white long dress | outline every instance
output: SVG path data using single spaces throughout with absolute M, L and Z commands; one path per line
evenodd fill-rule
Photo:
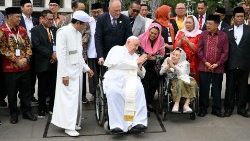
M 58 30 L 57 35 L 56 47 L 58 63 L 57 76 L 56 89 L 54 105 L 52 119 L 51 123 L 59 127 L 66 129 L 74 130 L 77 123 L 77 118 L 80 119 L 78 124 L 79 126 L 81 119 L 77 116 L 81 116 L 81 99 L 80 99 L 82 92 L 82 77 L 83 71 L 85 72 L 89 70 L 88 66 L 85 62 L 82 55 L 82 37 L 81 33 L 74 28 L 71 24 L 63 27 Z M 62 82 L 62 78 L 68 76 L 69 76 L 69 86 L 65 86 Z
M 145 96 L 144 89 L 140 78 L 135 74 L 136 79 L 135 84 L 136 85 L 135 90 L 135 113 L 132 123 L 130 120 L 129 122 L 124 120 L 125 100 L 126 94 L 125 96 L 125 91 L 126 81 L 128 77 L 128 71 L 135 70 L 137 71 L 138 67 L 137 62 L 138 55 L 136 54 L 130 55 L 126 47 L 124 46 L 115 46 L 109 52 L 105 61 L 104 65 L 108 67 L 108 71 L 105 73 L 103 83 L 104 91 L 107 97 L 109 121 L 110 129 L 119 128 L 126 132 L 132 127 L 138 124 L 143 124 L 141 125 L 147 126 L 147 112 Z

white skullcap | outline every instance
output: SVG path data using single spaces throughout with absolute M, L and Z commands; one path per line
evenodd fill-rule
M 90 16 L 88 14 L 81 10 L 77 11 L 76 10 L 73 14 L 72 18 L 78 20 L 82 22 L 86 22 L 84 23 L 89 22 L 90 22 Z
M 129 36 L 127 40 L 135 39 L 139 40 L 139 38 L 135 36 L 130 36 L 130 38 Z

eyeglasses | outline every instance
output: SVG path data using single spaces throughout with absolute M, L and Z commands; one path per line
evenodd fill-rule
M 141 10 L 133 9 L 131 10 L 135 13 L 139 13 L 140 11 Z

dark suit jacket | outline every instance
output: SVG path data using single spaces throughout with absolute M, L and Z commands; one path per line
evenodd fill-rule
M 39 22 L 37 18 L 33 17 L 32 16 L 32 20 L 34 27 L 40 24 L 39 23 Z M 20 25 L 24 27 L 26 30 L 25 20 L 24 22 L 24 17 L 22 15 L 21 18 Z
M 222 21 L 221 28 L 220 30 L 224 31 L 225 29 L 229 27 L 229 26 L 226 22 Z
M 48 71 L 54 69 L 56 64 L 57 63 L 51 64 L 50 61 L 51 57 L 53 53 L 53 45 L 49 40 L 48 34 L 46 29 L 44 28 L 42 24 L 40 24 L 40 25 L 33 28 L 32 28 L 31 32 L 32 40 L 31 38 L 33 49 L 34 59 L 35 67 L 35 71 L 39 73 L 40 72 Z M 53 40 L 56 41 L 56 34 L 57 28 L 55 27 L 51 27 L 50 29 L 53 35 Z
M 109 51 L 113 46 L 118 45 L 123 45 L 125 44 L 128 37 L 132 35 L 132 28 L 130 24 L 130 19 L 126 16 L 122 14 L 120 16 L 117 20 L 117 26 L 115 27 L 113 27 L 111 23 L 110 15 L 109 13 L 105 13 L 99 16 L 96 24 L 95 41 L 96 49 L 97 53 L 97 57 L 99 58 L 104 57 L 105 59 Z
M 205 22 L 203 25 L 201 30 L 204 31 L 206 30 L 206 22 L 208 15 L 208 13 L 206 13 Z M 195 14 L 196 19 L 197 17 L 198 23 L 199 21 L 199 15 L 197 14 Z
M 237 68 L 245 71 L 250 71 L 250 27 L 246 25 L 243 25 L 243 34 L 240 42 L 239 45 L 237 45 L 235 40 L 234 33 L 234 26 L 231 26 L 229 27 L 225 30 L 228 36 L 229 44 L 229 56 L 227 64 L 227 68 L 228 70 L 237 69 Z

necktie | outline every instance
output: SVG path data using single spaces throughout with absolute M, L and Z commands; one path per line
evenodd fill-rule
M 200 15 L 199 20 L 199 27 L 201 31 L 202 27 L 203 15 Z
M 51 44 L 52 38 L 49 28 L 46 28 L 48 36 L 49 41 Z
M 116 19 L 112 19 L 112 23 L 113 27 L 116 27 L 117 25 L 117 20 Z

